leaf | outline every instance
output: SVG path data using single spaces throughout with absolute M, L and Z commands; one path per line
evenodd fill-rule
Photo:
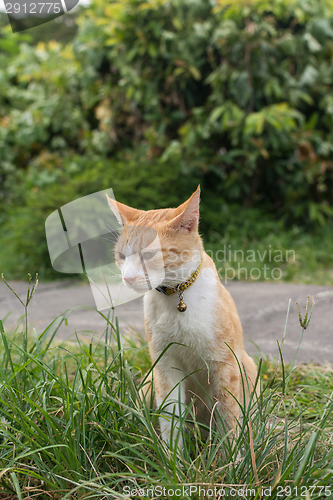
M 209 118 L 209 119 L 211 122 L 215 122 L 221 117 L 224 112 L 226 108 L 225 105 L 221 105 L 223 106 L 219 106 L 213 110 Z
M 320 224 L 322 227 L 325 223 L 325 219 L 322 213 L 318 204 L 313 202 L 310 202 L 309 205 L 309 215 L 310 219 L 312 222 Z
M 245 121 L 245 127 L 244 129 L 245 135 L 260 135 L 263 131 L 265 123 L 265 116 L 264 112 L 260 111 L 261 112 L 252 113 L 248 115 Z
M 316 18 L 318 19 L 314 19 L 310 27 L 311 35 L 312 33 L 313 37 L 321 43 L 325 43 L 327 39 L 327 38 L 332 39 L 333 39 L 333 27 L 330 19 L 320 18 Z
M 301 480 L 305 470 L 306 466 L 309 465 L 310 461 L 311 461 L 314 450 L 318 436 L 318 432 L 316 431 L 311 434 L 302 459 L 295 476 L 294 485 L 298 486 Z
M 247 72 L 241 71 L 243 72 L 237 72 L 234 78 L 230 81 L 231 86 L 231 90 L 236 99 L 238 105 L 243 108 L 248 104 L 250 98 L 253 91 L 249 82 L 249 76 Z
M 311 65 L 307 65 L 302 74 L 299 80 L 300 85 L 308 86 L 312 86 L 317 81 L 318 75 L 319 74 L 318 70 Z
M 194 79 L 199 81 L 201 78 L 201 72 L 194 66 L 189 66 L 189 70 L 191 74 L 194 78 Z
M 309 33 L 306 33 L 303 38 L 307 45 L 310 51 L 310 52 L 314 53 L 318 52 L 322 49 L 322 45 Z

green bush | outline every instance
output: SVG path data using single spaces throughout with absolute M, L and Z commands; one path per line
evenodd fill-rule
M 26 34 L 13 34 L 5 29 L 0 40 L 0 180 L 0 223 L 4 224 L 1 242 L 7 253 L 19 252 L 27 266 L 49 266 L 43 229 L 45 216 L 63 203 L 100 189 L 113 186 L 116 197 L 137 207 L 149 208 L 175 205 L 190 194 L 199 181 L 205 194 L 204 229 L 207 234 L 225 231 L 229 212 L 253 209 L 269 218 L 282 220 L 283 224 L 322 225 L 333 215 L 333 99 L 331 91 L 333 80 L 333 0 L 275 0 L 202 1 L 198 0 L 121 0 L 110 3 L 96 0 L 78 15 L 78 31 L 72 43 L 42 42 L 33 45 Z
M 1 237 L 2 247 L 0 253 L 0 272 L 5 270 L 8 277 L 22 276 L 29 270 L 49 278 L 62 276 L 52 270 L 46 243 L 44 226 L 46 218 L 57 208 L 81 196 L 112 187 L 117 199 L 136 207 L 150 209 L 161 207 L 175 206 L 179 204 L 179 199 L 187 199 L 190 189 L 194 190 L 199 182 L 199 178 L 184 176 L 176 169 L 168 169 L 159 159 L 145 160 L 145 150 L 124 153 L 122 160 L 109 160 L 98 157 L 86 159 L 82 156 L 72 156 L 64 159 L 64 163 L 60 164 L 56 155 L 44 155 L 42 165 L 36 160 L 32 162 L 24 179 L 16 190 L 17 203 L 8 209 L 6 220 L 3 225 L 3 232 Z

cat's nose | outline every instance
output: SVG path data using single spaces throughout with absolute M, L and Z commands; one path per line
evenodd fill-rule
M 124 280 L 127 284 L 132 285 L 135 281 L 136 277 L 135 276 L 131 276 L 131 275 L 129 276 L 124 276 Z

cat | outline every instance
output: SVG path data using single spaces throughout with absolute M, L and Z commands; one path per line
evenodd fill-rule
M 257 375 L 256 365 L 244 349 L 242 325 L 233 300 L 219 278 L 214 262 L 204 250 L 203 243 L 198 231 L 200 194 L 200 185 L 189 199 L 176 208 L 142 211 L 107 198 L 109 206 L 122 224 L 123 228 L 115 246 L 115 261 L 121 272 L 123 283 L 137 291 L 146 291 L 144 298 L 144 322 L 152 363 L 158 361 L 153 370 L 153 378 L 156 407 L 163 405 L 163 413 L 159 419 L 162 440 L 170 446 L 175 445 L 184 446 L 178 433 L 179 418 L 187 405 L 193 400 L 197 420 L 209 424 L 216 409 L 224 420 L 224 428 L 235 432 L 241 413 L 238 401 L 243 405 L 249 403 L 249 392 L 253 390 Z M 177 424 L 172 424 L 171 413 Z M 147 289 L 147 278 L 150 284 Z

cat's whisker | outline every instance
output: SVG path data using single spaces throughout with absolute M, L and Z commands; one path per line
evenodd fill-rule
M 117 276 L 121 276 L 121 272 L 119 270 L 118 272 L 113 270 L 109 268 L 108 269 L 108 274 L 110 275 Z
M 105 235 L 101 238 L 103 239 L 110 242 L 112 245 L 114 247 L 110 249 L 113 251 L 116 243 L 116 241 L 113 237 L 113 236 L 108 234 L 106 235 Z
M 119 232 L 119 229 L 115 229 L 112 225 L 106 224 L 104 225 L 104 229 L 108 232 L 112 233 L 117 232 Z
M 122 283 L 122 278 L 117 276 L 113 276 L 111 277 L 112 279 L 112 283 Z

